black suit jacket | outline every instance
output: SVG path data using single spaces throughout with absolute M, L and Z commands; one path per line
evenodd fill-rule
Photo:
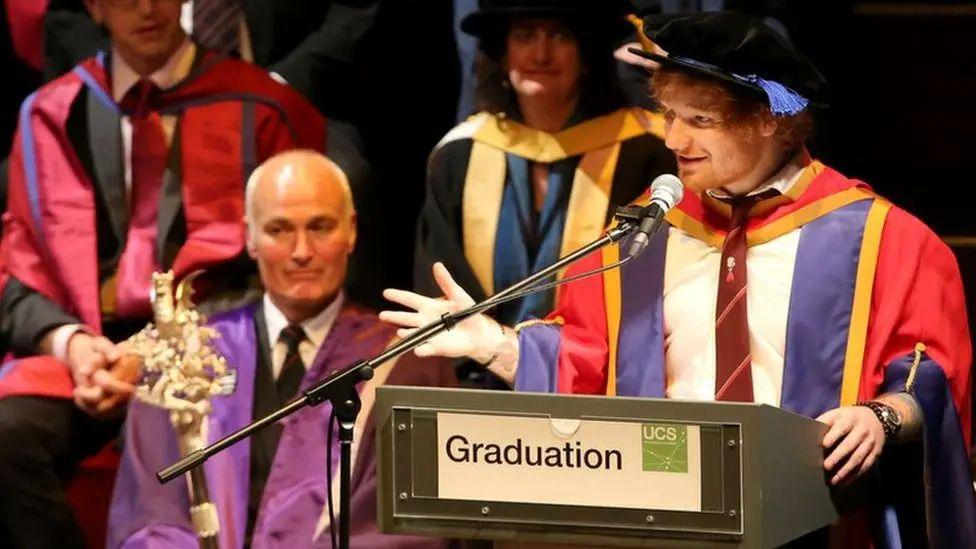
M 362 108 L 357 99 L 355 65 L 360 52 L 362 40 L 373 25 L 380 0 L 244 0 L 245 13 L 251 37 L 255 63 L 279 74 L 314 103 L 328 118 L 355 119 Z
M 262 495 L 271 469 L 283 428 L 279 422 L 257 432 L 250 438 L 249 493 L 246 535 L 249 541 L 259 509 Z M 271 352 L 272 345 L 269 340 L 262 299 L 258 302 L 254 316 L 255 339 L 257 343 L 252 419 L 259 419 L 277 410 L 282 404 L 279 399 L 273 374 Z

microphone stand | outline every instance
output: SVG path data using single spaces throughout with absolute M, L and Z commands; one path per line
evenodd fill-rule
M 584 256 L 622 239 L 638 227 L 640 215 L 635 207 L 618 209 L 618 217 L 622 220 L 620 224 L 607 230 L 602 237 L 558 260 L 553 264 L 481 302 L 455 313 L 447 313 L 438 320 L 425 325 L 372 359 L 362 360 L 335 372 L 279 409 L 243 427 L 206 447 L 191 452 L 178 461 L 156 473 L 159 483 L 166 483 L 201 465 L 212 456 L 237 442 L 307 406 L 316 406 L 327 400 L 331 402 L 338 419 L 340 447 L 340 511 L 339 548 L 349 548 L 349 519 L 351 464 L 351 447 L 355 420 L 360 408 L 360 401 L 356 387 L 357 383 L 371 379 L 375 368 L 411 350 L 440 333 L 454 327 L 458 322 L 496 306 L 507 298 L 551 276 Z

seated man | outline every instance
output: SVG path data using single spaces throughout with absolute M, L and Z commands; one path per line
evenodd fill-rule
M 172 268 L 178 276 L 206 268 L 200 287 L 203 294 L 217 279 L 236 283 L 222 288 L 222 298 L 246 291 L 250 272 L 241 270 L 244 248 L 244 184 L 253 167 L 276 152 L 298 146 L 320 148 L 325 142 L 325 121 L 300 95 L 274 81 L 263 70 L 242 62 L 220 59 L 190 42 L 179 26 L 180 1 L 134 2 L 87 0 L 92 15 L 112 36 L 112 51 L 79 64 L 73 71 L 46 85 L 25 101 L 9 167 L 9 200 L 0 252 L 0 314 L 3 337 L 22 360 L 4 366 L 0 385 L 0 503 L 0 539 L 15 547 L 81 546 L 78 529 L 60 484 L 77 462 L 102 447 L 118 433 L 119 415 L 131 387 L 122 374 L 124 349 L 116 345 L 148 321 L 150 272 Z
M 549 319 L 523 324 L 516 332 L 481 314 L 417 348 L 419 355 L 471 356 L 520 390 L 753 402 L 778 406 L 828 424 L 823 441 L 827 481 L 836 485 L 866 478 L 873 504 L 857 515 L 844 517 L 844 529 L 811 533 L 810 546 L 976 547 L 976 501 L 966 460 L 970 429 L 971 347 L 959 269 L 949 248 L 919 220 L 872 192 L 869 187 L 811 159 L 804 144 L 813 124 L 807 107 L 823 98 L 824 79 L 806 58 L 760 20 L 731 12 L 645 21 L 645 31 L 669 56 L 642 53 L 660 64 L 651 86 L 667 117 L 666 144 L 675 153 L 686 190 L 684 200 L 665 217 L 670 226 L 656 233 L 646 251 L 623 267 L 565 286 Z M 380 317 L 405 326 L 404 332 L 473 302 L 440 264 L 433 271 L 447 300 L 436 300 L 401 291 L 387 291 L 387 297 L 418 312 L 384 311 Z M 630 245 L 626 242 L 582 259 L 569 274 L 577 274 L 615 262 Z
M 215 345 L 236 373 L 237 387 L 231 395 L 214 397 L 206 431 L 210 443 L 273 411 L 331 372 L 381 352 L 393 338 L 393 328 L 380 322 L 375 314 L 345 299 L 342 289 L 348 260 L 356 242 L 355 213 L 346 176 L 327 158 L 309 151 L 290 151 L 272 158 L 254 172 L 247 186 L 248 253 L 256 260 L 266 295 L 259 302 L 215 316 L 211 324 L 221 333 Z M 213 457 L 205 466 L 211 501 L 215 501 L 220 519 L 219 541 L 222 548 L 328 546 L 330 537 L 327 507 L 326 451 L 333 444 L 332 490 L 338 495 L 338 439 L 328 440 L 331 406 L 327 403 L 302 411 Z M 177 442 L 165 410 L 136 401 L 130 405 L 123 457 L 111 510 L 109 547 L 147 547 L 165 541 L 167 547 L 197 547 L 197 541 L 190 521 L 187 485 L 179 480 L 160 486 L 153 473 L 180 458 Z M 359 388 L 364 407 L 357 420 L 352 477 L 351 539 L 353 547 L 438 547 L 446 544 L 440 540 L 377 534 L 376 530 L 376 473 L 370 412 L 377 384 L 447 385 L 455 378 L 447 361 L 424 362 L 411 355 L 376 370 L 376 376 Z

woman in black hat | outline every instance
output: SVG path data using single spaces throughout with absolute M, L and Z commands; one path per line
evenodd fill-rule
M 479 79 L 475 103 L 480 112 L 449 132 L 432 153 L 428 167 L 427 196 L 419 224 L 418 247 L 415 262 L 415 284 L 422 291 L 437 291 L 430 274 L 433 262 L 443 261 L 463 286 L 478 300 L 514 283 L 600 234 L 613 207 L 636 198 L 655 176 L 674 169 L 674 161 L 660 139 L 663 123 L 659 117 L 641 109 L 624 109 L 612 54 L 615 43 L 634 31 L 626 20 L 627 2 L 596 2 L 580 0 L 481 1 L 479 9 L 461 22 L 462 30 L 480 38 Z M 509 303 L 496 313 L 504 323 L 514 323 L 531 316 L 541 316 L 552 307 L 552 291 Z

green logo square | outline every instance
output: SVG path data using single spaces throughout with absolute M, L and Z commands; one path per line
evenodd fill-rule
M 643 471 L 688 473 L 688 453 L 687 426 L 678 424 L 652 423 L 642 424 L 642 459 Z

